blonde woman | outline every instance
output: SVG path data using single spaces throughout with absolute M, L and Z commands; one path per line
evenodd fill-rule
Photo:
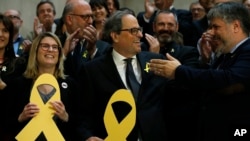
M 35 81 L 41 74 L 48 73 L 52 75 L 57 79 L 60 89 L 60 93 L 61 101 L 50 101 L 51 106 L 55 111 L 53 119 L 63 136 L 67 140 L 72 140 L 72 120 L 73 102 L 74 95 L 77 91 L 76 85 L 73 79 L 64 75 L 63 63 L 64 59 L 62 48 L 61 44 L 57 36 L 52 33 L 47 32 L 39 35 L 34 40 L 31 48 L 27 66 L 23 76 L 17 79 L 7 87 L 5 92 L 9 94 L 11 99 L 11 105 L 7 111 L 7 125 L 8 133 L 12 135 L 12 139 L 17 135 L 28 122 L 40 112 L 40 110 L 37 105 L 29 101 L 31 91 Z M 42 84 L 37 87 L 40 97 L 45 105 L 49 100 L 55 93 L 56 89 L 52 85 L 48 84 Z M 40 141 L 46 140 L 46 138 L 42 132 L 37 139 Z

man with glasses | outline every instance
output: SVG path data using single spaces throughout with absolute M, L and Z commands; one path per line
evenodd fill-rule
M 109 129 L 105 130 L 105 126 L 108 127 L 108 123 L 103 120 L 106 106 L 111 97 L 117 90 L 124 89 L 130 90 L 129 96 L 132 96 L 136 104 L 136 109 L 135 126 L 132 126 L 131 131 L 124 137 L 119 140 L 136 141 L 151 141 L 166 140 L 166 134 L 165 123 L 163 115 L 163 109 L 164 85 L 167 80 L 148 72 L 147 67 L 147 62 L 152 58 L 160 58 L 164 59 L 163 55 L 151 53 L 152 52 L 141 52 L 141 45 L 142 31 L 135 16 L 131 15 L 131 12 L 125 10 L 114 13 L 105 23 L 103 31 L 103 39 L 112 45 L 112 48 L 104 55 L 92 61 L 87 63 L 81 67 L 79 77 L 80 81 L 79 81 L 81 96 L 79 104 L 81 104 L 78 117 L 81 119 L 90 119 L 88 120 L 82 120 L 80 125 L 84 125 L 77 131 L 82 138 L 79 140 L 102 140 L 112 135 L 112 133 L 108 134 Z M 130 105 L 125 102 L 117 102 L 112 104 L 112 108 L 118 123 L 123 122 L 128 117 L 126 117 L 131 110 Z M 127 130 L 125 129 L 118 129 L 122 127 L 117 126 L 117 134 L 114 136 L 122 136 L 124 131 L 119 132 L 119 130 Z M 132 84 L 132 74 L 134 79 Z
M 8 9 L 8 10 L 4 12 L 4 15 L 10 18 L 13 24 L 14 28 L 13 45 L 15 54 L 17 57 L 25 55 L 23 54 L 29 50 L 29 45 L 30 47 L 31 43 L 29 40 L 25 40 L 21 34 L 20 35 L 19 31 L 22 25 L 23 21 L 21 18 L 21 14 L 20 11 L 12 9 Z
M 109 46 L 109 44 L 105 42 L 98 40 L 97 39 L 97 34 L 96 29 L 92 26 L 93 22 L 93 13 L 89 4 L 84 0 L 80 0 L 78 1 L 69 1 L 65 6 L 63 12 L 63 16 L 62 14 L 63 21 L 67 29 L 67 33 L 64 35 L 60 36 L 60 39 L 64 47 L 63 49 L 65 57 L 66 55 L 65 66 L 65 73 L 74 77 L 76 74 L 81 64 L 84 63 L 104 54 Z

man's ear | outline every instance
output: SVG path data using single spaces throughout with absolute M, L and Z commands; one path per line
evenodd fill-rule
M 119 40 L 119 35 L 115 32 L 111 32 L 110 35 L 114 43 L 118 42 Z
M 236 20 L 232 23 L 233 27 L 233 31 L 235 32 L 239 32 L 240 28 L 241 30 L 241 25 L 239 21 L 237 20 Z
M 73 16 L 67 15 L 65 20 L 67 21 L 65 21 L 68 25 L 72 25 L 73 22 L 71 21 L 73 20 L 72 17 Z

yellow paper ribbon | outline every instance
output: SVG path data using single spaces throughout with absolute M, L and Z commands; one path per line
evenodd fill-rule
M 129 134 L 132 130 L 135 124 L 136 120 L 136 108 L 134 98 L 131 92 L 127 90 L 124 89 L 120 89 L 113 94 L 108 103 L 104 116 L 104 121 L 105 125 L 108 135 L 105 141 L 126 141 L 126 139 Z M 119 102 L 117 101 L 122 101 L 128 103 L 132 108 L 131 110 L 125 118 L 119 123 L 118 122 L 116 118 L 115 114 L 112 108 L 112 103 Z
M 58 83 L 54 76 L 50 74 L 44 74 L 39 77 L 38 78 L 35 82 L 31 92 L 30 101 L 31 103 L 35 103 L 39 107 L 40 111 L 36 116 L 32 118 L 29 122 L 15 138 L 19 141 L 33 141 L 39 136 L 42 131 L 48 141 L 65 141 L 65 140 L 56 125 L 53 119 L 54 113 L 55 112 L 51 107 L 50 101 L 60 100 L 60 91 Z M 44 104 L 41 98 L 37 89 L 38 86 L 44 84 L 48 84 L 54 87 L 56 91 L 54 95 L 50 98 L 46 104 Z

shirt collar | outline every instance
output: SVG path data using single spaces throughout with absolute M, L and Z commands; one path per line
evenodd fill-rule
M 231 49 L 230 53 L 234 53 L 237 48 L 241 45 L 247 40 L 250 38 L 248 37 L 244 39 L 240 42 L 233 48 Z

